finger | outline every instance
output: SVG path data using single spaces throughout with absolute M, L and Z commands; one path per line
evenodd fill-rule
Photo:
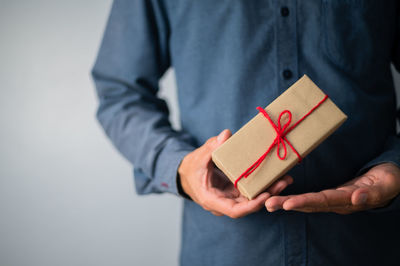
M 211 193 L 204 204 L 214 211 L 219 212 L 232 218 L 239 218 L 245 216 L 249 214 L 257 211 L 262 208 L 265 201 L 270 195 L 265 192 L 254 198 L 256 199 L 239 202 L 234 199 L 227 198 L 223 197 L 218 197 Z
M 213 211 L 211 211 L 212 214 L 216 216 L 223 216 L 223 214 L 219 212 Z
M 217 136 L 212 137 L 207 140 L 198 150 L 199 150 L 199 154 L 198 159 L 199 163 L 203 165 L 207 165 L 210 169 L 212 165 L 213 166 L 211 159 L 212 152 L 218 148 L 220 146 L 232 135 L 230 130 L 229 129 L 225 129 Z
M 325 212 L 331 212 L 339 214 L 348 214 L 353 213 L 353 212 L 362 210 L 360 207 L 360 209 L 355 206 L 350 206 L 352 207 L 330 207 L 329 210 L 325 208 L 316 207 L 312 207 L 296 208 L 291 211 L 305 212 L 303 213 Z
M 352 204 L 360 209 L 373 208 L 381 207 L 387 204 L 387 203 L 393 198 L 384 193 L 384 189 L 381 187 L 377 185 L 374 186 L 368 187 L 364 187 L 360 188 L 353 192 L 352 199 L 351 197 Z
M 353 205 L 358 206 L 365 205 L 367 202 L 368 198 L 368 194 L 370 193 L 372 194 L 367 187 L 362 187 L 364 188 L 360 188 L 354 191 L 351 198 L 351 201 Z M 371 198 L 370 196 L 370 200 L 371 202 Z
M 284 209 L 305 212 L 333 212 L 341 214 L 346 214 L 371 208 L 371 206 L 376 207 L 382 206 L 388 201 L 380 201 L 380 190 L 378 186 L 370 187 L 362 186 L 364 187 L 360 187 L 353 185 L 338 188 L 337 190 L 327 190 L 316 193 L 309 193 L 293 197 L 291 200 L 284 204 Z
M 270 198 L 265 202 L 265 206 L 266 208 L 269 212 L 273 212 L 275 211 L 283 208 L 283 203 L 291 197 L 294 197 L 292 196 L 274 196 Z
M 244 202 L 250 201 L 249 200 L 249 199 L 242 195 L 237 196 L 239 197 L 235 197 L 235 201 L 239 203 Z
M 354 212 L 354 210 L 342 207 L 338 208 L 330 208 L 329 211 L 324 208 L 304 207 L 306 208 L 298 208 L 291 210 L 294 211 L 307 213 L 326 212 L 330 212 L 340 214 L 349 214 L 353 212 Z
M 217 140 L 218 144 L 222 144 L 223 143 L 232 136 L 232 134 L 230 130 L 229 129 L 225 129 L 218 135 Z
M 231 217 L 236 218 L 234 217 L 239 218 L 260 210 L 264 206 L 265 202 L 270 196 L 270 194 L 266 192 L 264 192 L 256 197 L 255 199 L 249 200 L 247 198 L 243 197 L 236 198 L 236 200 L 237 204 L 233 208 Z
M 288 210 L 301 209 L 305 209 L 314 211 L 319 212 L 325 212 L 329 211 L 334 208 L 340 207 L 344 208 L 348 208 L 352 205 L 351 198 L 352 192 L 348 191 L 340 190 L 332 190 L 326 190 L 319 192 L 313 193 L 309 193 L 293 196 L 283 203 L 283 209 Z
M 387 167 L 383 164 L 375 167 L 370 170 L 364 175 L 359 179 L 364 185 L 355 191 L 352 196 L 352 204 L 359 206 L 365 205 L 371 208 L 382 207 L 392 199 L 398 195 L 400 185 L 399 180 L 399 176 L 391 171 L 388 172 L 382 171 L 382 167 Z M 394 169 L 398 171 L 398 168 Z
M 232 134 L 230 130 L 228 129 L 224 129 L 224 130 L 220 132 L 218 136 L 212 137 L 208 139 L 202 147 L 203 147 L 203 149 L 206 153 L 210 153 L 213 151 L 225 142 Z
M 267 191 L 272 195 L 277 195 L 281 193 L 287 186 L 293 183 L 293 179 L 291 176 L 287 175 L 286 175 L 281 178 L 273 183 L 268 189 Z

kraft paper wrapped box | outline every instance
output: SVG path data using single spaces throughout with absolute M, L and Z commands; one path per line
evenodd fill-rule
M 252 199 L 265 190 L 275 181 L 282 176 L 330 135 L 348 118 L 311 80 L 305 75 L 295 83 L 264 109 L 267 115 L 262 113 L 263 109 L 259 108 L 259 113 L 232 136 L 212 154 L 212 159 L 216 165 L 237 187 L 241 193 L 249 199 Z M 280 127 L 278 119 L 281 114 Z M 291 121 L 289 121 L 289 113 L 291 113 Z M 267 120 L 269 115 L 271 121 Z M 279 132 L 281 137 L 277 137 Z M 245 173 L 249 176 L 244 177 Z

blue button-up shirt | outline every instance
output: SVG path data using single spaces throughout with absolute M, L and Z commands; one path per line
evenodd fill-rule
M 347 122 L 290 172 L 295 181 L 283 194 L 317 191 L 337 186 L 353 178 L 375 164 L 388 161 L 400 165 L 400 142 L 395 132 L 395 95 L 390 68 L 391 62 L 400 70 L 400 26 L 398 1 L 350 0 L 310 0 L 304 1 L 278 0 L 159 0 L 118 0 L 114 2 L 93 74 L 99 97 L 98 118 L 108 136 L 119 150 L 134 166 L 135 183 L 138 194 L 169 192 L 179 195 L 176 180 L 177 168 L 183 157 L 210 137 L 227 128 L 235 132 L 257 113 L 255 106 L 266 106 L 305 73 L 349 116 Z M 268 213 L 265 209 L 240 219 L 214 216 L 192 201 L 185 199 L 182 229 L 181 264 L 189 265 L 383 265 L 400 263 L 400 205 L 397 198 L 391 204 L 379 210 L 343 215 L 324 213 L 309 214 L 283 211 Z M 173 130 L 169 122 L 167 104 L 157 96 L 159 79 L 169 67 L 175 68 L 182 130 Z

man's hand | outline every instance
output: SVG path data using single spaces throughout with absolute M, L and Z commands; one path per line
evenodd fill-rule
M 341 214 L 348 214 L 354 212 L 382 207 L 389 203 L 392 199 L 398 195 L 400 191 L 400 168 L 390 163 L 383 163 L 372 168 L 363 175 L 356 178 L 334 189 L 330 189 L 319 192 L 296 195 L 284 196 L 275 196 L 268 199 L 265 204 L 267 210 L 271 212 L 279 209 L 300 211 L 303 212 L 333 212 Z
M 293 182 L 292 177 L 286 176 L 275 182 L 269 189 L 252 200 L 249 200 L 240 194 L 229 179 L 218 169 L 214 165 L 211 159 L 212 152 L 228 139 L 231 135 L 230 130 L 224 130 L 218 136 L 208 139 L 206 143 L 194 151 L 185 156 L 178 170 L 182 187 L 186 194 L 190 196 L 192 200 L 199 204 L 206 210 L 218 216 L 226 215 L 232 218 L 238 218 L 257 211 L 263 207 L 266 200 L 271 194 L 275 195 L 280 193 L 285 187 Z

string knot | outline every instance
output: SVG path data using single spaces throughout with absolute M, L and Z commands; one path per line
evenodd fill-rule
M 279 116 L 277 125 L 275 125 L 266 112 L 263 108 L 257 106 L 257 110 L 270 120 L 271 124 L 275 130 L 277 135 L 273 142 L 274 145 L 277 145 L 277 156 L 280 160 L 284 160 L 286 158 L 287 154 L 287 150 L 286 146 L 285 141 L 288 142 L 286 138 L 288 131 L 286 130 L 290 124 L 292 119 L 292 115 L 290 111 L 289 110 L 285 110 L 281 112 Z M 285 114 L 287 114 L 288 118 L 285 124 L 284 123 L 282 127 L 282 119 Z M 282 146 L 284 153 L 282 157 L 280 154 L 280 152 Z

